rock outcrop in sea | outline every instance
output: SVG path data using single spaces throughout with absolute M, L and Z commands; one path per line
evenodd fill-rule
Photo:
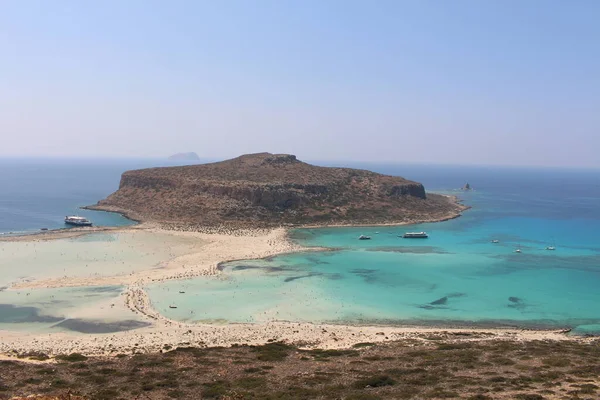
M 376 224 L 442 220 L 457 216 L 465 208 L 452 198 L 426 193 L 422 184 L 399 177 L 384 175 L 365 170 L 314 166 L 300 161 L 293 155 L 283 154 L 258 153 L 245 155 L 229 160 L 208 164 L 135 170 L 123 173 L 118 191 L 90 208 L 122 212 L 142 221 L 151 221 L 174 226 L 195 226 L 267 227 L 287 225 Z

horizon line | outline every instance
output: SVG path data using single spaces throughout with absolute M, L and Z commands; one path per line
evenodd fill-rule
M 582 170 L 599 170 L 600 166 L 556 165 L 524 164 L 482 164 L 474 163 L 470 164 L 424 161 L 420 162 L 416 161 L 381 161 L 338 159 L 325 160 L 325 159 L 298 159 L 301 161 L 317 165 L 324 164 L 329 167 L 344 167 L 344 164 L 389 165 L 408 165 L 417 166 L 460 167 L 501 168 L 559 169 Z M 145 160 L 160 161 L 178 163 L 184 163 L 189 160 L 168 160 L 168 156 L 117 156 L 109 155 L 87 156 L 65 155 L 0 155 L 0 161 L 7 160 L 60 160 L 97 161 L 120 160 L 142 161 Z M 190 165 L 217 162 L 231 159 L 237 157 L 219 158 L 206 158 L 199 156 L 200 160 L 190 160 Z M 271 153 L 274 154 L 287 154 L 285 153 Z M 336 166 L 331 164 L 336 162 Z

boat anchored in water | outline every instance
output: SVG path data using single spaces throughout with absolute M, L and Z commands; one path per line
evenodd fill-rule
M 495 244 L 500 242 L 499 241 L 498 239 L 497 239 L 490 240 L 492 241 L 490 242 Z
M 360 235 L 358 239 L 361 240 L 370 240 L 371 238 L 370 236 Z
M 403 238 L 428 238 L 428 234 L 425 232 L 407 232 L 402 235 Z
M 92 226 L 92 222 L 90 221 L 86 218 L 78 216 L 66 216 L 64 222 L 69 225 L 78 226 Z

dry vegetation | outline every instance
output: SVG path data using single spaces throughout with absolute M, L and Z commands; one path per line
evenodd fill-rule
M 314 166 L 297 160 L 295 156 L 262 153 L 242 156 L 234 159 L 210 164 L 148 169 L 124 172 L 119 190 L 90 208 L 122 212 L 136 219 L 164 223 L 191 228 L 195 226 L 270 227 L 286 224 L 313 224 L 320 225 L 345 223 L 368 224 L 434 221 L 457 216 L 464 208 L 446 197 L 426 193 L 422 184 L 397 177 L 388 176 L 364 170 Z
M 478 337 L 467 337 L 449 341 L 430 335 L 423 340 L 409 340 L 377 345 L 364 343 L 347 350 L 303 350 L 281 343 L 271 343 L 259 347 L 243 346 L 227 348 L 192 348 L 166 349 L 160 354 L 121 355 L 113 358 L 89 358 L 76 354 L 61 357 L 53 363 L 37 364 L 2 360 L 0 367 L 0 398 L 4 399 L 36 393 L 60 399 L 105 399 L 303 399 L 428 399 L 457 398 L 477 400 L 492 399 L 597 399 L 600 395 L 600 341 L 583 342 L 567 341 L 531 341 L 527 342 L 490 340 L 473 341 Z M 41 354 L 29 354 L 30 358 L 45 359 Z

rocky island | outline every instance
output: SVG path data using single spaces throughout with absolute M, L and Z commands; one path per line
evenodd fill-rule
M 399 177 L 385 175 L 365 170 L 346 168 L 320 167 L 300 161 L 293 155 L 283 154 L 257 153 L 209 164 L 144 169 L 124 172 L 118 190 L 91 208 L 99 210 L 116 211 L 139 220 L 183 227 L 204 226 L 227 226 L 235 228 L 316 225 L 367 224 L 396 224 L 444 220 L 458 216 L 466 208 L 451 197 L 427 193 L 422 184 Z
M 200 157 L 194 152 L 185 152 L 183 153 L 177 153 L 172 155 L 168 157 L 168 160 L 185 161 L 199 161 Z

